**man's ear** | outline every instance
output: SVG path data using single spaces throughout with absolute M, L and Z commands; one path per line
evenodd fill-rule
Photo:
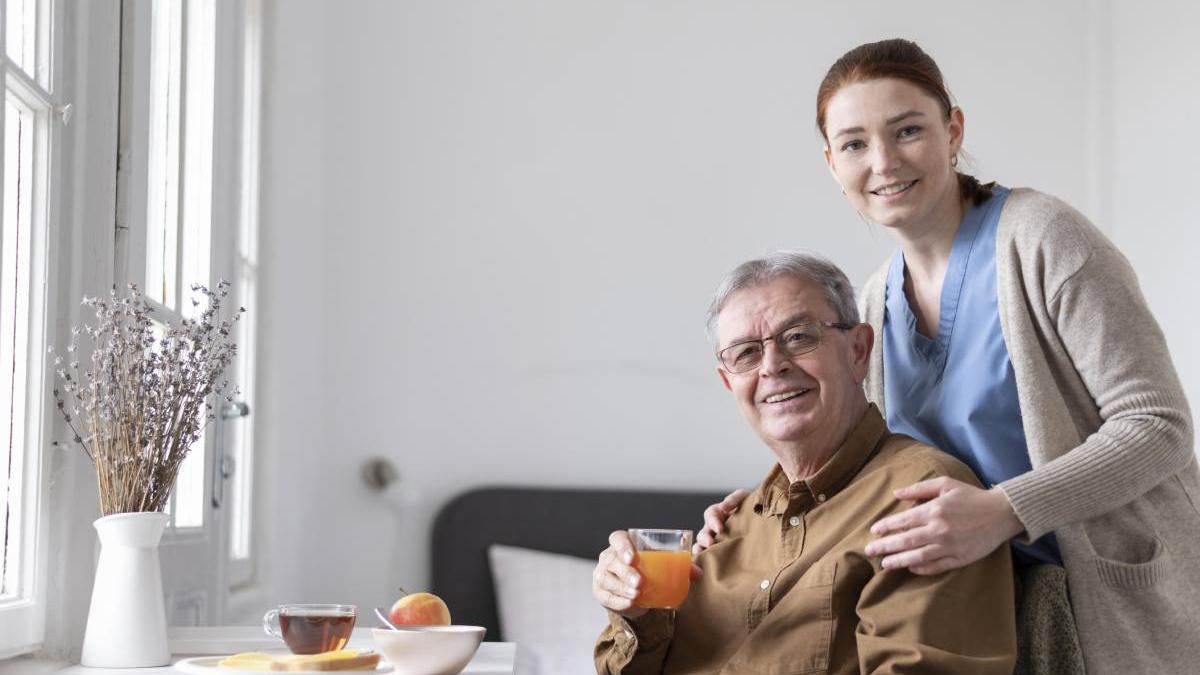
M 721 367 L 717 367 L 716 370 L 726 389 L 732 391 L 729 373 Z
M 874 329 L 869 323 L 859 323 L 848 332 L 851 339 L 851 365 L 857 383 L 861 384 L 868 372 L 872 350 L 874 345 Z

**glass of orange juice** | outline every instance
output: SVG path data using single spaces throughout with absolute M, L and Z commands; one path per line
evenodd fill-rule
M 689 589 L 693 532 L 689 530 L 657 529 L 629 529 L 629 533 L 636 551 L 634 566 L 639 572 L 643 580 L 642 586 L 634 604 L 644 608 L 678 608 L 686 598 Z

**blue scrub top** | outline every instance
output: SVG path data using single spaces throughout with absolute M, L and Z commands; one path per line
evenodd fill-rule
M 938 332 L 934 340 L 919 333 L 904 291 L 905 265 L 901 250 L 893 256 L 887 281 L 883 337 L 886 408 L 889 428 L 947 452 L 969 466 L 987 488 L 1031 470 L 1014 375 L 1001 327 L 997 298 L 995 248 L 997 223 L 1010 190 L 996 185 L 993 197 L 980 206 L 968 208 L 954 240 L 942 288 Z M 1013 541 L 1015 560 L 1020 564 L 1043 562 L 1061 564 L 1061 557 L 1052 533 L 1029 545 Z

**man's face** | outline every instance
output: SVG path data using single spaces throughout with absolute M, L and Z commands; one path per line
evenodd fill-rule
M 847 331 L 821 327 L 821 343 L 814 351 L 794 357 L 784 354 L 774 341 L 767 342 L 759 368 L 736 374 L 718 366 L 718 373 L 725 385 L 733 394 L 747 421 L 764 442 L 776 450 L 782 443 L 801 441 L 828 444 L 840 442 L 835 437 L 856 421 L 862 409 L 861 383 L 866 373 L 873 338 L 870 326 L 861 324 Z M 838 322 L 836 312 L 826 303 L 820 285 L 810 281 L 786 277 L 736 292 L 728 299 L 717 318 L 718 350 L 748 340 L 768 338 L 804 321 Z

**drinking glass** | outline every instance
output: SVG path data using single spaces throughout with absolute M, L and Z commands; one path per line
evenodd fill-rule
M 634 563 L 642 578 L 642 585 L 634 605 L 645 608 L 678 608 L 686 598 L 689 590 L 693 533 L 689 530 L 657 529 L 629 529 L 629 533 L 636 552 Z
M 349 639 L 356 619 L 356 607 L 351 605 L 315 604 L 286 604 L 267 612 L 263 620 L 264 631 L 269 635 L 283 640 L 294 654 L 314 654 L 341 649 Z

